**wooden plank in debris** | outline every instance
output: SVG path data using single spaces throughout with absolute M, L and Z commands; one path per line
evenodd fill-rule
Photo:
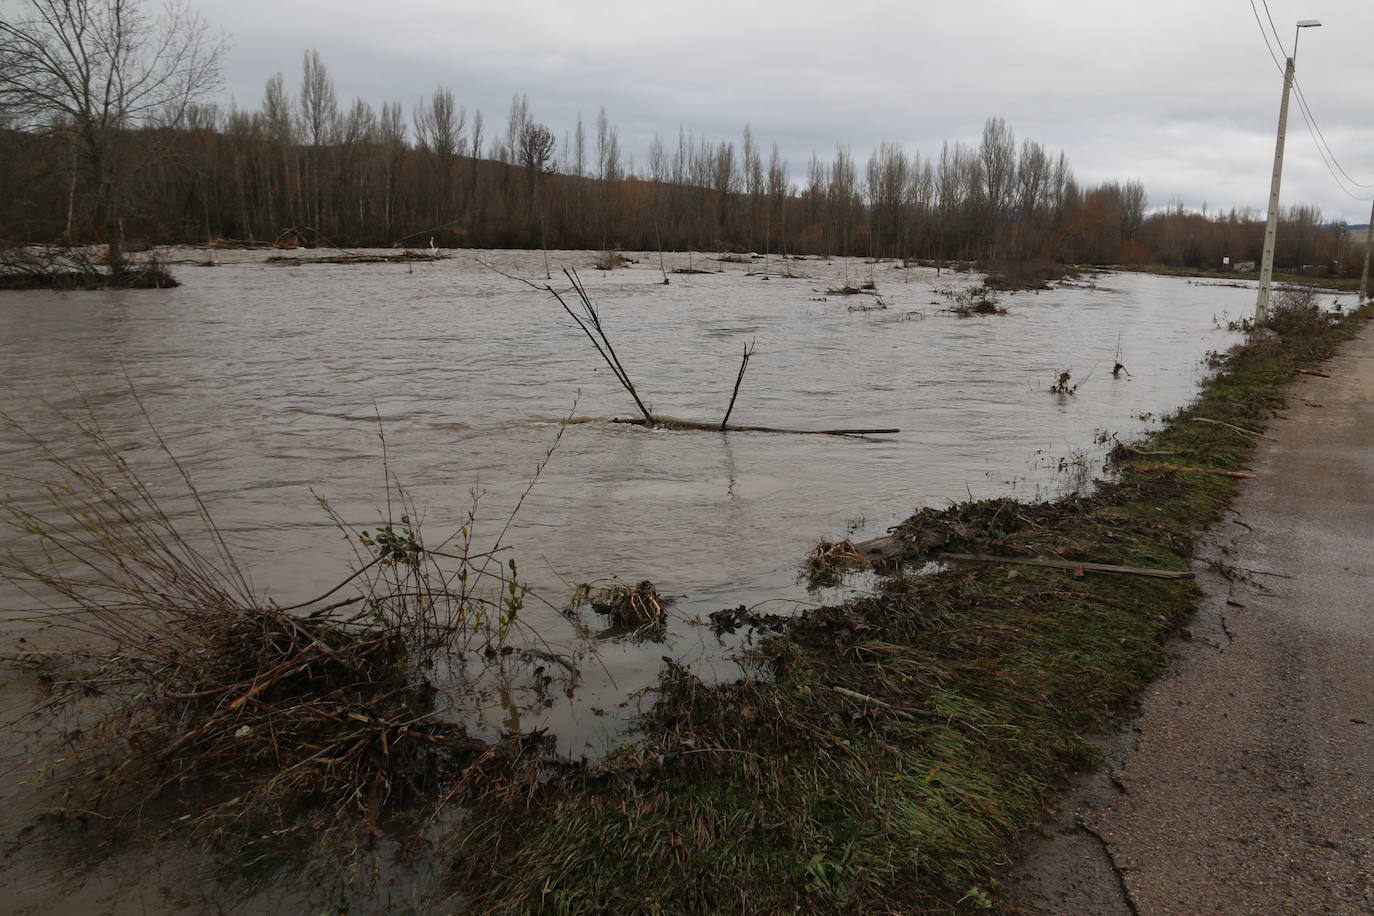
M 1237 479 L 1254 479 L 1256 475 L 1249 473 L 1215 469 L 1201 468 L 1168 464 L 1142 466 L 1138 469 L 1145 472 L 1156 471 L 1181 471 L 1203 473 Z
M 1272 438 L 1261 432 L 1249 429 L 1228 423 L 1208 418 L 1200 417 L 1194 417 L 1193 422 L 1203 423 L 1220 426 L 1238 432 L 1262 438 Z
M 857 549 L 872 561 L 874 558 L 881 559 L 890 559 L 901 555 L 905 549 L 901 539 L 893 535 L 886 535 L 873 538 L 856 544 Z
M 1078 571 L 1140 576 L 1165 579 L 1185 579 L 1194 577 L 1193 572 L 1131 567 L 1097 563 L 1022 557 L 942 553 L 941 559 L 960 561 L 1024 565 Z

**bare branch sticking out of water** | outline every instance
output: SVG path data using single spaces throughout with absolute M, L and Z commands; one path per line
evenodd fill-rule
M 607 334 L 598 309 L 590 297 L 575 269 L 565 268 L 564 272 L 577 298 L 575 309 L 563 293 L 548 284 L 542 285 L 521 277 L 507 273 L 479 259 L 478 263 L 499 274 L 551 295 L 584 333 L 625 390 L 630 394 L 641 414 L 640 418 L 611 421 L 654 428 L 685 430 L 737 431 L 845 436 L 892 434 L 900 432 L 898 428 L 854 428 L 819 430 L 805 430 L 752 426 L 732 426 L 728 424 L 747 364 L 754 351 L 754 342 L 746 346 L 731 398 L 723 421 L 719 424 L 668 418 L 655 416 L 643 402 Z
M 720 427 L 722 431 L 728 430 L 728 421 L 733 409 L 748 362 L 754 352 L 755 344 L 751 338 L 750 344 L 744 346 L 741 363 L 730 401 Z

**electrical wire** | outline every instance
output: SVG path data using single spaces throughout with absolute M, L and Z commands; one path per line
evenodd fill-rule
M 1340 164 L 1326 140 L 1307 101 L 1295 74 L 1294 79 L 1294 88 L 1297 94 L 1300 106 L 1306 113 L 1310 131 L 1315 131 L 1316 136 L 1314 140 L 1318 141 L 1320 147 L 1324 148 L 1331 162 L 1352 187 L 1363 189 L 1374 188 L 1374 184 L 1366 184 L 1355 181 Z M 1270 28 L 1280 49 L 1284 51 L 1282 42 L 1276 28 L 1266 0 L 1262 0 Z M 1253 0 L 1250 1 L 1253 9 Z
M 1265 41 L 1266 47 L 1275 65 L 1281 73 L 1285 71 L 1285 67 L 1279 60 L 1269 40 L 1269 35 L 1259 17 L 1258 9 L 1255 5 L 1254 0 L 1250 0 L 1250 5 L 1263 40 Z M 1280 49 L 1282 49 L 1282 44 L 1280 41 Z
M 1374 183 L 1361 183 L 1352 178 L 1346 170 L 1339 163 L 1322 133 L 1303 91 L 1295 76 L 1294 85 L 1300 105 L 1308 115 L 1322 146 L 1327 150 L 1332 162 L 1349 183 L 1356 188 L 1365 189 L 1374 188 Z
M 1321 159 L 1339 189 L 1348 196 L 1357 201 L 1367 202 L 1374 198 L 1353 193 L 1346 187 L 1346 183 L 1360 189 L 1374 188 L 1374 184 L 1363 184 L 1354 180 L 1339 163 L 1318 126 L 1295 75 L 1293 82 L 1296 92 L 1299 110 Z M 1261 0 L 1270 29 L 1265 29 L 1254 0 L 1250 0 L 1250 5 L 1268 52 L 1277 69 L 1286 76 L 1286 66 L 1280 62 L 1268 38 L 1271 31 L 1280 50 L 1287 53 L 1275 27 L 1266 0 Z

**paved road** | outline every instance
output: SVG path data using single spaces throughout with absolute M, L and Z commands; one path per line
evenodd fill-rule
M 1374 914 L 1374 329 L 1368 328 L 1327 365 L 1332 378 L 1305 377 L 1292 388 L 1289 409 L 1273 422 L 1231 519 L 1214 533 L 1209 574 L 1199 577 L 1208 595 L 1197 629 L 1216 621 L 1216 650 L 1196 652 L 1208 639 L 1194 636 L 1194 656 L 1149 690 L 1134 731 L 1107 749 L 1120 768 L 1079 788 L 1060 830 L 1008 876 L 1014 899 L 1027 910 L 1049 913 L 1232 914 Z

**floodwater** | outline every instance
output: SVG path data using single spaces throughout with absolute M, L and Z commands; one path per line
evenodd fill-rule
M 553 728 L 567 754 L 599 754 L 616 740 L 666 655 L 684 660 L 709 678 L 737 674 L 730 651 L 695 621 L 716 609 L 765 602 L 779 611 L 832 596 L 808 594 L 799 582 L 800 565 L 818 537 L 878 535 L 917 509 L 964 499 L 1055 494 L 1101 468 L 1102 441 L 1109 433 L 1128 439 L 1191 398 L 1204 374 L 1203 355 L 1237 339 L 1224 325 L 1252 310 L 1254 291 L 1140 274 L 1092 276 L 1052 291 L 1004 296 L 1005 316 L 960 319 L 938 311 L 951 303 L 938 288 L 974 284 L 976 276 L 852 260 L 731 263 L 692 258 L 717 273 L 662 276 L 656 252 L 612 273 L 593 270 L 593 253 L 556 253 L 553 264 L 576 266 L 636 387 L 655 413 L 718 422 L 728 402 L 744 345 L 756 345 L 731 422 L 800 429 L 898 427 L 901 433 L 867 438 L 650 430 L 601 420 L 636 415 L 634 404 L 551 296 L 483 267 L 469 251 L 432 263 L 351 265 L 267 264 L 263 252 L 228 252 L 216 267 L 178 266 L 182 287 L 169 290 L 0 295 L 0 362 L 6 367 L 0 405 L 42 438 L 64 444 L 72 438 L 47 405 L 71 412 L 86 401 L 114 440 L 137 461 L 153 454 L 131 387 L 194 479 L 258 589 L 283 605 L 321 594 L 345 577 L 352 553 L 311 495 L 314 490 L 360 526 L 376 523 L 386 495 L 379 428 L 385 435 L 388 465 L 422 508 L 429 536 L 461 527 L 477 490 L 478 540 L 501 529 L 562 428 L 562 437 L 504 536 L 523 578 L 548 605 L 527 601 L 527 622 L 557 651 L 577 651 L 585 669 L 572 698 L 534 701 L 505 684 L 474 713 L 485 730 Z M 649 579 L 674 603 L 674 621 L 662 645 L 609 632 L 589 609 L 576 627 L 563 614 L 573 583 Z M 0 430 L 0 461 L 11 475 L 42 479 L 45 469 L 16 433 Z M 496 251 L 480 255 L 504 272 L 543 281 L 541 253 Z M 873 281 L 886 310 L 865 310 L 877 297 L 826 295 L 845 282 Z M 1071 397 L 1047 391 L 1065 369 L 1079 387 Z M 667 269 L 687 266 L 687 255 L 669 254 Z M 173 250 L 170 258 L 204 258 L 203 252 Z M 1130 374 L 1110 374 L 1117 355 Z M 597 420 L 559 426 L 565 416 Z

